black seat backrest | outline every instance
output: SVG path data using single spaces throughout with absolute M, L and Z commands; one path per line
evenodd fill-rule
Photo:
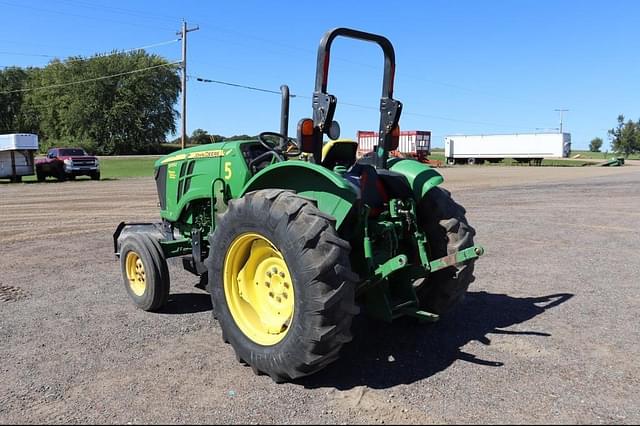
M 404 199 L 411 198 L 413 195 L 409 182 L 404 175 L 385 169 L 378 169 L 377 174 L 382 181 L 391 199 L 392 198 L 397 198 Z
M 322 165 L 332 171 L 336 165 L 341 165 L 347 168 L 351 167 L 356 162 L 356 153 L 358 145 L 357 142 L 346 140 L 336 140 L 327 142 L 323 148 L 323 154 Z

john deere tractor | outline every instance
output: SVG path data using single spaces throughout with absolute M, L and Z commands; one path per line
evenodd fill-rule
M 351 321 L 362 309 L 371 317 L 388 322 L 406 315 L 425 321 L 434 321 L 463 297 L 473 278 L 474 261 L 484 250 L 473 242 L 474 231 L 465 218 L 465 210 L 453 201 L 449 192 L 439 187 L 444 178 L 427 165 L 412 159 L 389 158 L 388 153 L 398 147 L 401 103 L 393 98 L 395 55 L 392 45 L 386 37 L 346 28 L 328 30 L 319 45 L 312 117 L 299 120 L 296 140 L 287 136 L 289 90 L 283 90 L 283 112 L 280 132 L 264 132 L 255 140 L 223 142 L 185 149 L 159 159 L 154 166 L 162 220 L 159 224 L 121 223 L 114 234 L 114 250 L 119 257 L 125 288 L 136 306 L 146 311 L 158 310 L 168 301 L 170 282 L 166 259 L 180 256 L 186 269 L 200 277 L 199 284 L 211 293 L 214 315 L 220 325 L 224 341 L 232 346 L 239 361 L 249 365 L 256 374 L 266 374 L 279 383 L 315 373 L 338 358 L 342 346 L 351 340 Z M 379 142 L 372 153 L 356 160 L 357 142 L 339 139 L 339 124 L 333 120 L 338 98 L 327 92 L 331 43 L 339 36 L 377 43 L 384 53 L 384 74 L 380 107 Z

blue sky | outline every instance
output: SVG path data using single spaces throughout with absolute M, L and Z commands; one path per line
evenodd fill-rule
M 395 46 L 397 66 L 395 96 L 405 104 L 400 126 L 404 130 L 432 130 L 434 146 L 442 146 L 445 134 L 511 133 L 550 130 L 559 127 L 559 113 L 553 110 L 565 107 L 564 130 L 572 133 L 574 149 L 585 149 L 592 137 L 602 137 L 608 149 L 607 129 L 615 126 L 618 113 L 637 120 L 640 116 L 640 57 L 638 53 L 640 1 L 561 1 L 557 0 L 349 2 L 345 0 L 320 2 L 206 1 L 0 0 L 0 66 L 44 66 L 54 56 L 62 58 L 139 47 L 174 40 L 183 19 L 200 30 L 189 34 L 187 132 L 200 128 L 223 135 L 279 130 L 280 96 L 196 81 L 194 77 L 220 80 L 277 90 L 285 82 L 292 92 L 306 97 L 292 99 L 290 129 L 302 118 L 310 115 L 318 43 L 325 30 L 342 25 L 387 36 Z M 382 56 L 376 46 L 339 38 L 333 45 L 329 90 L 339 98 L 336 119 L 340 122 L 343 137 L 355 137 L 356 130 L 374 130 L 378 124 L 377 110 L 381 88 Z M 180 44 L 176 42 L 148 49 L 171 60 L 180 60 Z M 341 101 L 370 108 L 341 105 Z

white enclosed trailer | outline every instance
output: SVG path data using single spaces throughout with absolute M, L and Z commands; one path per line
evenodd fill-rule
M 34 175 L 34 155 L 38 148 L 38 136 L 34 134 L 5 134 L 0 136 L 0 178 L 7 178 L 13 181 L 20 181 L 23 176 Z
M 521 162 L 533 162 L 539 164 L 545 158 L 565 158 L 570 155 L 571 147 L 571 135 L 567 133 L 530 133 L 528 134 L 466 135 L 454 135 L 445 137 L 445 157 L 448 164 L 463 163 L 474 164 L 487 162 L 497 162 L 506 158 L 511 158 Z

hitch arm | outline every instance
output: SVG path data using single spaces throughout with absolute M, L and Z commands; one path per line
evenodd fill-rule
M 431 261 L 429 265 L 430 272 L 435 272 L 439 270 L 477 258 L 484 254 L 484 248 L 479 245 L 475 245 L 468 248 L 451 254 L 447 256 Z

